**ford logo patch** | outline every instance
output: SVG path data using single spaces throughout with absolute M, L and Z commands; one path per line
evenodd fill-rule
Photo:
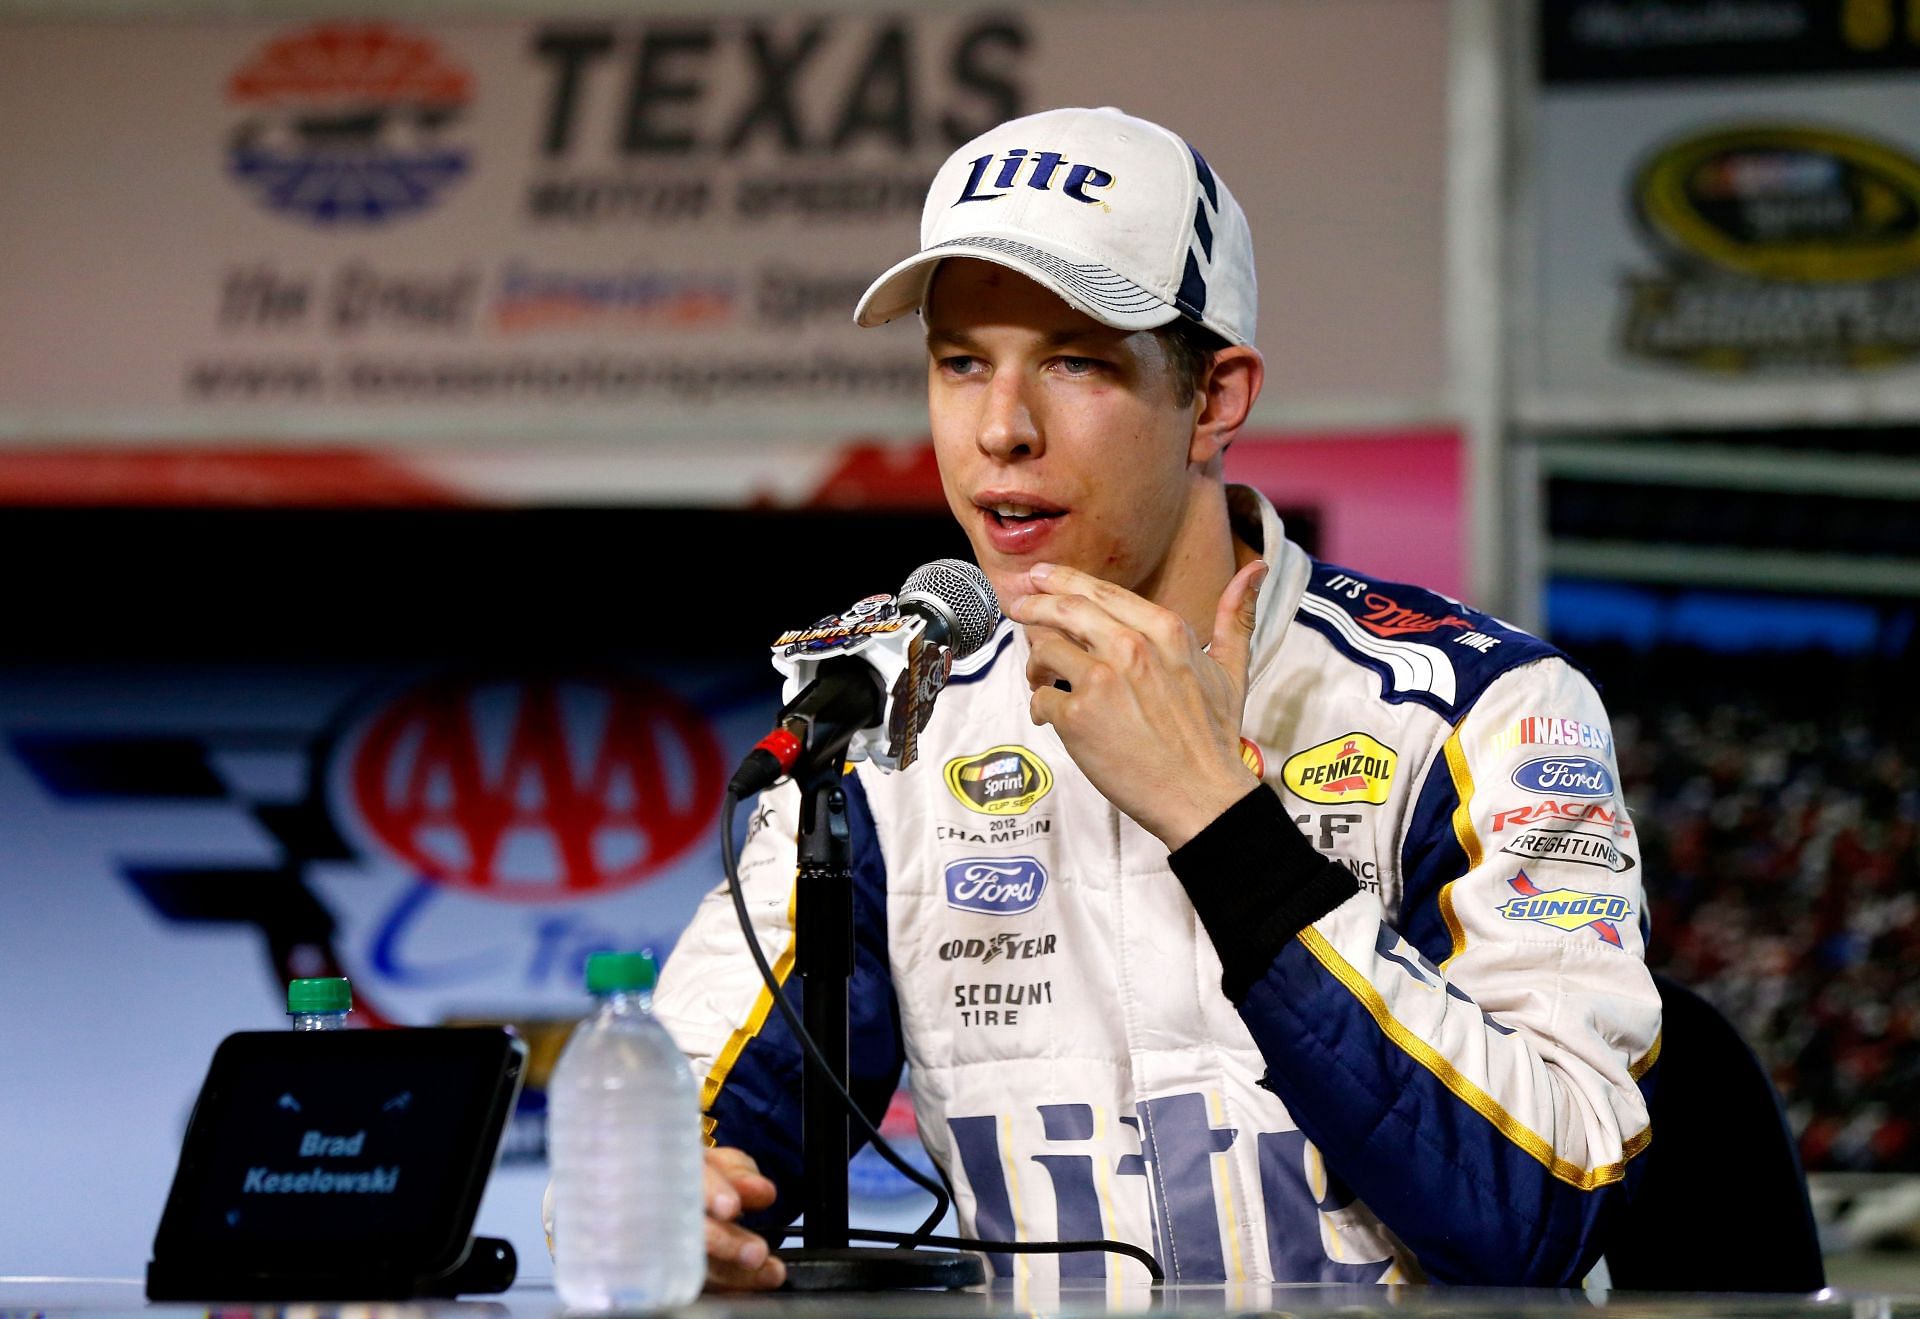
M 993 915 L 1015 915 L 1031 911 L 1037 904 L 1047 883 L 1047 873 L 1043 865 L 1032 856 L 968 858 L 949 863 L 944 870 L 948 905 L 955 909 Z
M 1576 756 L 1554 756 L 1535 759 L 1520 766 L 1512 773 L 1511 780 L 1516 786 L 1535 794 L 1580 799 L 1604 799 L 1614 796 L 1615 784 L 1605 765 L 1593 758 Z

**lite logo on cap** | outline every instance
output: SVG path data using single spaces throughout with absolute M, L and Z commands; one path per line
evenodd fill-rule
M 881 324 L 921 308 L 939 261 L 952 257 L 982 260 L 1015 270 L 1101 324 L 1129 331 L 1157 328 L 1183 316 L 1234 344 L 1252 344 L 1257 316 L 1257 283 L 1248 221 L 1235 199 L 1198 150 L 1170 130 L 1111 107 L 1056 109 L 1007 121 L 953 152 L 937 173 L 923 206 L 919 252 L 895 264 L 871 285 L 855 310 L 855 322 L 866 327 Z
M 1101 199 L 1087 194 L 1087 188 L 1103 189 L 1115 182 L 1111 173 L 1092 165 L 1068 162 L 1056 151 L 1029 152 L 1026 147 L 1013 147 L 999 159 L 1000 168 L 990 188 L 1009 190 L 1015 186 L 1023 165 L 1029 167 L 1025 183 L 1027 187 L 1044 192 L 1050 190 L 1054 179 L 1063 166 L 1068 169 L 1060 189 L 1064 195 L 1083 204 L 1098 204 Z M 952 205 L 995 201 L 1006 195 L 1005 191 L 982 191 L 983 182 L 997 157 L 988 154 L 975 158 L 962 195 Z

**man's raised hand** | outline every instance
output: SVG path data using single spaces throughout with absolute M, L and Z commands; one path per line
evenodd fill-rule
M 1205 650 L 1181 617 L 1123 588 L 1064 565 L 1036 565 L 1029 575 L 1033 593 L 1016 601 L 1007 612 L 1030 629 L 1031 718 L 1054 727 L 1078 766 L 1107 799 L 1175 851 L 1257 784 L 1241 758 L 1240 740 L 1257 595 L 1268 566 L 1257 559 L 1236 572 L 1217 603 L 1211 639 Z

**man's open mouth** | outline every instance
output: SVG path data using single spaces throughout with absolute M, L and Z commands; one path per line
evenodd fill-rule
M 982 505 L 983 510 L 999 525 L 1005 527 L 1015 527 L 1058 518 L 1064 515 L 1066 510 L 1016 501 L 994 501 Z

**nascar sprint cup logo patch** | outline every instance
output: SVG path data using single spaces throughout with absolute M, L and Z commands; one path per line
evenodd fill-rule
M 972 811 L 990 815 L 1023 814 L 1050 791 L 1054 780 L 1046 764 L 1026 748 L 1014 745 L 1000 745 L 978 755 L 949 760 L 944 767 L 944 781 L 955 798 Z
M 1031 911 L 1038 903 L 1047 883 L 1047 871 L 1037 859 L 1029 856 L 997 858 L 967 858 L 948 864 L 945 869 L 945 883 L 948 905 L 954 909 L 992 915 L 1017 915 Z

